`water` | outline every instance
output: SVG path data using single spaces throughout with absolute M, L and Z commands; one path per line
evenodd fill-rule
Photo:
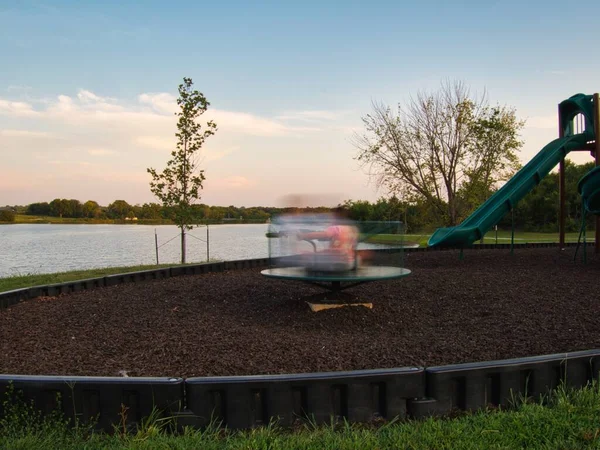
M 156 264 L 155 229 L 158 236 L 160 263 L 180 263 L 180 248 L 179 229 L 175 226 L 113 225 L 33 224 L 0 225 L 0 277 L 41 273 L 48 273 L 118 266 L 150 265 Z M 238 225 L 212 225 L 208 227 L 209 235 L 209 255 L 211 260 L 229 260 L 263 258 L 268 256 L 268 243 L 265 234 L 268 229 L 268 224 L 240 224 Z M 199 227 L 190 231 L 187 238 L 187 262 L 205 262 L 207 258 L 207 227 Z

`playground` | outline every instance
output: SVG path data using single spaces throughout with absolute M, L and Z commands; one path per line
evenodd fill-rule
M 374 308 L 345 308 L 312 313 L 303 297 L 322 291 L 299 281 L 265 279 L 258 269 L 237 270 L 115 286 L 23 302 L 0 312 L 0 372 L 15 374 L 137 376 L 190 376 L 295 373 L 445 364 L 567 352 L 600 347 L 597 319 L 600 309 L 595 292 L 600 274 L 600 259 L 590 252 L 587 264 L 573 263 L 574 247 L 559 251 L 555 248 L 518 249 L 512 257 L 509 250 L 467 250 L 461 261 L 457 250 L 407 253 L 404 260 L 413 273 L 405 278 L 361 285 L 347 291 L 358 297 L 373 300 Z
M 193 275 L 106 287 L 24 301 L 0 311 L 0 370 L 1 374 L 115 376 L 164 376 L 175 377 L 251 375 L 339 371 L 414 366 L 431 366 L 570 352 L 600 347 L 597 319 L 600 309 L 596 291 L 600 274 L 600 256 L 593 246 L 506 249 L 471 249 L 471 245 L 487 233 L 513 206 L 571 151 L 600 151 L 592 129 L 598 129 L 597 96 L 575 96 L 561 104 L 562 136 L 548 145 L 496 193 L 458 227 L 439 229 L 429 240 L 430 251 L 405 251 L 401 266 L 410 270 L 410 276 L 382 277 L 344 291 L 357 302 L 372 302 L 373 308 L 341 308 L 314 313 L 305 306 L 310 296 L 319 295 L 323 289 L 306 283 L 310 278 L 266 277 L 259 268 Z M 599 212 L 600 173 L 596 168 L 583 178 L 579 186 L 586 212 L 593 215 Z M 560 231 L 564 243 L 564 226 Z

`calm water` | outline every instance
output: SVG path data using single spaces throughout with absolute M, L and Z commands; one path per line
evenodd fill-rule
M 175 226 L 112 225 L 15 224 L 0 226 L 0 277 L 38 273 L 46 273 L 116 266 L 156 264 L 155 237 L 155 229 L 158 237 L 160 263 L 176 263 L 180 261 L 180 250 L 179 229 Z M 268 243 L 265 234 L 268 229 L 268 224 L 218 225 L 209 226 L 209 245 L 210 259 L 230 260 L 268 257 Z M 187 238 L 187 262 L 205 262 L 207 257 L 206 227 L 192 229 Z

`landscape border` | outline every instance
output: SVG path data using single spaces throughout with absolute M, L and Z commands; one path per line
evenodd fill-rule
M 0 375 L 0 416 L 4 415 L 3 402 L 7 393 L 19 393 L 21 399 L 30 402 L 44 415 L 60 409 L 66 417 L 84 422 L 95 421 L 96 428 L 110 432 L 125 419 L 128 426 L 136 426 L 158 409 L 162 415 L 176 419 L 178 426 L 188 425 L 201 428 L 215 420 L 231 429 L 245 429 L 276 422 L 283 426 L 292 426 L 297 419 L 308 418 L 318 424 L 343 419 L 353 422 L 364 422 L 448 415 L 456 411 L 471 411 L 489 407 L 509 407 L 520 397 L 540 398 L 562 383 L 568 387 L 579 388 L 600 377 L 600 348 L 568 353 L 431 367 L 410 367 L 336 372 L 241 376 L 179 378 L 175 377 L 127 377 Z M 0 310 L 20 302 L 42 296 L 51 296 L 108 286 L 181 276 L 253 268 L 268 267 L 272 261 L 268 258 L 207 263 L 127 273 L 50 285 L 25 288 L 0 293 Z M 531 244 L 514 244 L 513 249 L 559 247 L 554 243 Z M 479 244 L 468 249 L 510 249 L 512 244 Z M 403 250 L 408 253 L 454 250 L 423 247 Z

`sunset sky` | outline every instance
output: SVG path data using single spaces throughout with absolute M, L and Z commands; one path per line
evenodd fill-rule
M 27 204 L 61 198 L 98 201 L 102 206 L 120 198 L 132 204 L 157 201 L 150 192 L 147 167 L 163 170 L 175 143 L 177 85 L 188 76 L 212 105 L 205 117 L 216 121 L 220 130 L 206 142 L 202 155 L 206 178 L 201 201 L 212 205 L 281 206 L 289 194 L 300 194 L 313 203 L 333 205 L 346 199 L 375 200 L 387 192 L 377 190 L 353 158 L 352 133 L 362 129 L 361 116 L 370 112 L 372 100 L 395 105 L 422 90 L 436 90 L 443 80 L 464 80 L 475 94 L 486 90 L 490 103 L 510 104 L 527 123 L 522 136 L 525 144 L 520 156 L 524 164 L 557 135 L 557 103 L 574 94 L 600 92 L 600 27 L 593 21 L 600 16 L 599 0 L 583 0 L 568 6 L 566 1 L 440 1 L 414 2 L 392 1 L 212 2 L 144 1 L 34 1 L 0 2 L 0 205 Z M 581 162 L 592 159 L 581 153 L 574 160 Z

